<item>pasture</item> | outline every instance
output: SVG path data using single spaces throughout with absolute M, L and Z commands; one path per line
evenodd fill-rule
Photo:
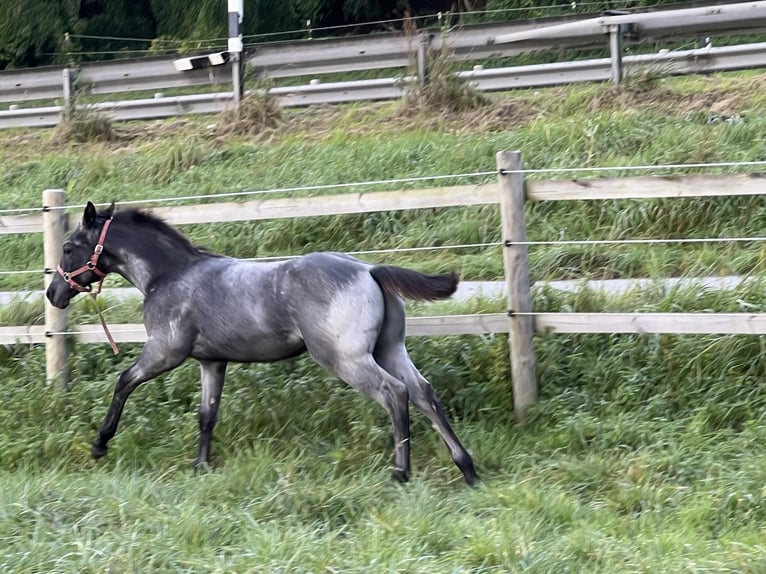
M 11 572 L 517 572 L 762 572 L 766 567 L 766 431 L 763 339 L 754 336 L 542 335 L 536 338 L 540 399 L 523 427 L 513 422 L 505 336 L 408 338 L 411 356 L 437 390 L 484 483 L 474 490 L 465 486 L 436 435 L 413 410 L 411 483 L 401 487 L 390 480 L 391 429 L 385 412 L 303 358 L 273 365 L 230 366 L 209 473 L 191 472 L 197 432 L 198 366 L 192 362 L 133 393 L 107 458 L 92 462 L 88 446 L 106 409 L 117 374 L 134 359 L 139 348 L 122 345 L 123 354 L 114 358 L 107 346 L 75 346 L 71 357 L 72 384 L 68 392 L 46 386 L 43 349 L 20 346 L 0 348 L 0 570 Z M 760 160 L 766 152 L 763 75 L 750 73 L 730 76 L 634 82 L 617 91 L 604 85 L 528 91 L 497 97 L 490 107 L 468 112 L 403 112 L 391 104 L 293 112 L 279 127 L 254 136 L 215 135 L 207 117 L 117 127 L 123 138 L 111 143 L 61 145 L 43 130 L 0 133 L 0 207 L 36 207 L 44 187 L 64 187 L 68 203 L 155 198 L 384 179 L 493 171 L 496 150 L 522 149 L 527 168 L 587 167 Z M 651 287 L 616 295 L 538 290 L 533 303 L 537 310 L 752 311 L 764 310 L 764 246 L 758 241 L 716 244 L 534 246 L 530 251 L 532 279 L 666 277 L 741 274 L 754 279 L 731 292 Z M 194 241 L 233 256 L 256 257 L 330 249 L 352 251 L 430 245 L 492 244 L 500 241 L 500 221 L 495 206 L 184 227 Z M 766 208 L 762 197 L 565 203 L 531 205 L 527 223 L 530 239 L 763 236 Z M 503 261 L 498 247 L 371 255 L 364 259 L 413 266 L 432 273 L 456 268 L 466 280 L 501 279 Z M 0 241 L 1 269 L 40 268 L 42 244 L 35 236 L 5 236 Z M 39 323 L 42 307 L 31 303 L 0 309 L 2 324 Z M 139 321 L 140 302 L 107 301 L 107 321 Z M 41 276 L 1 275 L 0 288 L 42 288 Z M 505 309 L 504 300 L 440 303 L 468 312 Z M 73 321 L 94 315 L 85 297 L 72 308 Z M 431 314 L 435 307 L 420 303 L 409 306 L 409 314 Z M 476 177 L 457 176 L 439 184 L 475 183 Z

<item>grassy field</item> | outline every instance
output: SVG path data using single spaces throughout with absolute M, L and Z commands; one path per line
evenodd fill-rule
M 107 458 L 92 462 L 88 446 L 106 409 L 116 376 L 137 356 L 138 346 L 125 345 L 119 358 L 99 346 L 74 346 L 70 362 L 72 383 L 67 391 L 44 386 L 44 350 L 20 345 L 0 348 L 0 376 L 5 392 L 0 409 L 0 571 L 7 572 L 763 572 L 766 568 L 765 348 L 761 337 L 545 335 L 536 339 L 541 396 L 523 427 L 513 422 L 505 336 L 413 338 L 408 341 L 414 359 L 435 386 L 484 480 L 477 489 L 466 488 L 435 433 L 418 414 L 413 414 L 413 480 L 403 487 L 389 481 L 390 427 L 384 412 L 304 359 L 257 367 L 230 365 L 210 472 L 195 475 L 190 469 L 197 433 L 198 369 L 193 362 L 141 387 L 131 398 Z M 529 168 L 599 167 L 764 159 L 766 75 L 754 74 L 627 83 L 624 89 L 594 86 L 525 91 L 495 98 L 488 107 L 466 112 L 400 110 L 394 103 L 292 112 L 277 127 L 252 136 L 220 135 L 211 117 L 115 126 L 120 138 L 109 144 L 60 144 L 49 131 L 0 132 L 0 209 L 37 206 L 44 187 L 65 187 L 68 203 L 154 198 L 371 180 L 493 171 L 496 150 L 521 149 Z M 726 294 L 679 287 L 668 294 L 655 286 L 615 296 L 538 290 L 536 310 L 764 311 L 764 249 L 759 242 L 731 244 L 534 247 L 531 251 L 532 279 L 652 277 L 747 274 L 755 280 Z M 500 241 L 500 221 L 495 207 L 184 227 L 193 240 L 234 256 L 252 257 L 327 249 L 355 250 Z M 532 239 L 762 236 L 766 215 L 762 197 L 691 200 L 568 202 L 529 206 L 528 225 Z M 499 279 L 503 273 L 499 249 L 487 248 L 370 257 L 431 270 L 458 269 L 466 279 Z M 39 236 L 3 236 L 0 247 L 1 270 L 41 268 Z M 500 311 L 502 300 L 411 306 L 411 313 Z M 39 323 L 43 309 L 35 304 L 0 308 L 1 324 Z M 109 301 L 108 321 L 137 320 L 141 303 Z M 3 275 L 0 289 L 41 288 L 41 277 Z M 72 309 L 72 321 L 94 320 L 85 298 Z M 432 185 L 448 185 L 493 179 L 489 176 L 451 178 Z

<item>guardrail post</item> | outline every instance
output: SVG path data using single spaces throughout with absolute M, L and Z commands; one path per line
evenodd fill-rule
M 609 40 L 611 63 L 611 80 L 614 85 L 618 85 L 623 80 L 623 73 L 622 50 L 623 46 L 622 37 L 622 27 L 619 25 L 609 25 Z
M 538 392 L 534 346 L 534 320 L 530 313 L 532 312 L 525 216 L 525 189 L 521 151 L 503 151 L 497 153 L 498 182 L 500 201 L 504 247 L 503 251 L 508 304 L 509 326 L 509 341 L 514 412 L 516 419 L 520 422 L 524 421 L 527 408 L 537 401 Z
M 67 111 L 73 102 L 74 86 L 74 77 L 72 69 L 68 68 L 64 68 L 62 71 L 62 80 L 64 104 L 64 107 Z
M 66 217 L 63 209 L 65 196 L 63 189 L 45 189 L 43 193 L 43 229 L 45 278 L 44 283 L 46 290 L 54 277 L 53 273 L 57 266 L 61 255 L 61 247 L 64 240 Z M 46 358 L 46 383 L 66 387 L 68 380 L 67 342 L 64 335 L 54 334 L 65 332 L 67 328 L 67 310 L 54 307 L 45 299 L 45 310 L 46 340 L 45 348 Z
M 431 36 L 428 32 L 424 31 L 419 34 L 417 50 L 417 69 L 418 81 L 421 88 L 427 85 L 429 80 L 428 57 L 428 53 L 430 48 Z

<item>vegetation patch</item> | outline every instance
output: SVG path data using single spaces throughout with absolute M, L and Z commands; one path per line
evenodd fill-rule
M 456 75 L 457 67 L 454 61 L 449 57 L 447 48 L 439 50 L 431 49 L 427 51 L 426 66 L 426 78 L 418 78 L 418 82 L 410 85 L 402 103 L 402 114 L 420 113 L 441 113 L 462 112 L 490 105 L 490 100 L 487 96 L 480 92 L 466 79 Z
M 92 107 L 72 103 L 67 106 L 60 122 L 55 129 L 53 137 L 55 142 L 64 143 L 112 142 L 119 139 L 117 134 L 108 115 Z
M 0 348 L 0 374 L 5 396 L 0 408 L 0 570 L 10 572 L 182 571 L 187 572 L 625 572 L 762 572 L 766 567 L 764 539 L 766 411 L 764 341 L 754 336 L 587 335 L 545 333 L 535 338 L 540 396 L 523 427 L 514 423 L 506 335 L 408 338 L 410 353 L 434 386 L 485 482 L 469 490 L 426 420 L 412 411 L 413 481 L 403 488 L 390 482 L 391 429 L 385 411 L 304 358 L 269 365 L 229 365 L 210 471 L 196 476 L 190 469 L 198 434 L 199 367 L 192 361 L 138 388 L 127 403 L 123 423 L 105 460 L 90 461 L 89 442 L 104 415 L 118 375 L 138 357 L 138 345 L 123 345 L 115 358 L 106 345 L 72 345 L 70 390 L 46 387 L 43 346 L 9 345 Z M 603 176 L 598 167 L 764 159 L 766 143 L 761 73 L 676 79 L 617 89 L 603 85 L 534 89 L 493 96 L 491 106 L 455 112 L 438 110 L 405 116 L 394 103 L 283 111 L 282 123 L 250 138 L 208 127 L 217 118 L 201 117 L 124 124 L 121 139 L 59 147 L 43 129 L 0 133 L 0 208 L 37 207 L 44 188 L 65 187 L 68 202 L 155 199 L 379 180 L 457 174 L 451 178 L 290 192 L 307 196 L 494 182 L 495 151 L 520 148 L 527 168 L 554 170 L 527 174 L 530 179 L 572 178 L 563 168 L 593 168 L 577 177 Z M 496 205 L 182 227 L 194 241 L 238 258 L 286 255 L 325 249 L 362 252 L 369 261 L 407 265 L 433 272 L 457 269 L 465 279 L 502 279 L 500 219 Z M 667 290 L 658 283 L 617 296 L 582 289 L 566 294 L 543 286 L 533 294 L 537 311 L 765 312 L 766 252 L 760 241 L 726 243 L 597 245 L 584 243 L 529 246 L 532 280 L 747 274 L 754 279 L 728 292 L 683 285 Z M 766 210 L 760 197 L 552 202 L 528 205 L 527 226 L 532 241 L 614 239 L 761 237 L 766 223 Z M 4 236 L 0 249 L 3 270 L 42 268 L 39 235 Z M 504 299 L 410 305 L 410 315 L 504 311 Z M 43 306 L 35 302 L 2 308 L 1 324 L 40 324 Z M 141 302 L 105 298 L 108 322 L 139 321 Z M 42 289 L 42 273 L 0 276 L 2 288 Z M 82 297 L 71 306 L 71 325 L 96 322 L 90 298 Z M 703 174 L 699 169 L 633 171 L 615 168 L 608 176 Z M 434 251 L 379 253 L 384 248 L 426 247 Z M 740 114 L 740 121 L 708 121 L 709 112 L 722 118 Z M 731 167 L 703 173 L 733 173 Z

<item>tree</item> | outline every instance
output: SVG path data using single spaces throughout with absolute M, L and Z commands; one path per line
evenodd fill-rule
M 0 69 L 33 66 L 52 62 L 63 59 L 65 32 L 77 30 L 80 0 L 30 0 L 25 2 L 8 1 L 0 3 L 0 65 Z

